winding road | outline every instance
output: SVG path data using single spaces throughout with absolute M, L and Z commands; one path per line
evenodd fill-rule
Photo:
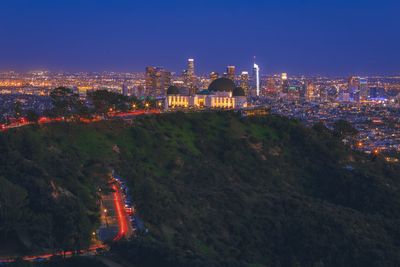
M 126 237 L 130 237 L 133 233 L 124 207 L 124 197 L 117 181 L 111 184 L 111 189 L 113 190 L 114 208 L 116 212 L 116 218 L 118 221 L 118 233 L 113 240 L 118 241 Z M 92 256 L 97 254 L 99 250 L 105 250 L 109 248 L 106 244 L 101 244 L 99 245 L 94 245 L 89 248 L 85 250 L 75 251 L 65 251 L 54 253 L 49 253 L 37 255 L 30 255 L 22 257 L 22 260 L 26 261 L 49 260 L 54 256 L 71 257 L 78 254 L 85 256 Z M 17 258 L 0 258 L 0 263 L 10 263 L 15 262 Z
M 118 223 L 118 234 L 115 236 L 114 241 L 118 241 L 125 237 L 130 237 L 133 233 L 128 217 L 125 210 L 124 197 L 120 188 L 120 184 L 115 180 L 110 187 L 113 189 L 114 209 L 115 207 Z M 77 251 L 65 251 L 54 253 L 50 253 L 38 255 L 28 255 L 21 258 L 25 261 L 48 260 L 55 256 L 70 257 L 77 254 L 82 255 L 95 255 L 99 249 L 101 250 L 108 249 L 107 245 L 102 244 L 100 245 L 94 245 L 85 250 Z M 108 115 L 113 118 L 123 118 L 144 115 L 160 114 L 162 112 L 157 109 L 152 109 L 150 110 L 135 110 L 137 111 L 114 113 Z M 29 122 L 26 118 L 21 118 L 12 123 L 6 124 L 0 124 L 0 132 L 15 128 L 18 128 L 34 124 L 33 122 Z M 48 124 L 58 122 L 69 121 L 65 117 L 55 118 L 41 117 L 37 123 L 40 124 Z M 90 119 L 79 118 L 80 121 L 84 123 L 90 123 L 105 120 L 105 118 L 96 117 L 98 118 Z M 0 264 L 16 262 L 16 258 L 12 257 L 0 257 Z

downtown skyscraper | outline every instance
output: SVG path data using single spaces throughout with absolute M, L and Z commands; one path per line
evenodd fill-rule
M 240 86 L 245 92 L 246 96 L 249 95 L 250 86 L 249 85 L 249 73 L 247 71 L 243 71 L 240 76 Z
M 254 63 L 253 72 L 253 77 L 255 86 L 255 92 L 256 96 L 259 96 L 260 94 L 260 68 L 258 64 Z
M 186 87 L 189 89 L 190 94 L 192 94 L 196 93 L 197 88 L 196 87 L 196 82 L 195 67 L 195 63 L 194 59 L 190 58 L 189 57 L 188 62 L 187 70 L 183 71 L 185 72 L 183 73 Z
M 168 71 L 161 67 L 155 67 L 149 66 L 151 67 L 146 67 L 146 95 L 155 96 L 164 96 L 166 93 L 166 91 L 171 84 L 171 72 Z
M 235 80 L 236 67 L 234 66 L 227 66 L 227 68 L 226 77 L 232 80 L 232 81 L 236 81 Z

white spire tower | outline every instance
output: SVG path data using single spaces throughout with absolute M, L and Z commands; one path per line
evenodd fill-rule
M 260 69 L 258 64 L 255 63 L 256 57 L 254 57 L 254 70 L 256 86 L 256 95 L 259 96 L 260 94 L 260 78 L 259 73 Z

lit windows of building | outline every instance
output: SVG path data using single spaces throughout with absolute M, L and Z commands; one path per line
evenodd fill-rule
M 167 108 L 184 107 L 206 108 L 225 109 L 239 109 L 247 106 L 247 99 L 244 91 L 241 87 L 236 87 L 233 81 L 227 78 L 219 78 L 210 84 L 209 88 L 196 93 L 195 95 L 183 95 L 177 87 L 173 86 L 170 87 L 167 92 L 166 105 Z
M 250 88 L 249 81 L 249 73 L 245 71 L 243 71 L 240 76 L 240 87 L 244 89 L 245 95 L 248 95 L 249 93 Z
M 227 66 L 227 78 L 233 80 L 231 81 L 235 81 L 236 66 L 235 68 L 235 66 Z

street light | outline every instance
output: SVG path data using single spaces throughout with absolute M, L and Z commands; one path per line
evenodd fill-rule
M 109 226 L 107 216 L 107 209 L 104 209 L 105 216 L 106 226 L 108 227 Z

